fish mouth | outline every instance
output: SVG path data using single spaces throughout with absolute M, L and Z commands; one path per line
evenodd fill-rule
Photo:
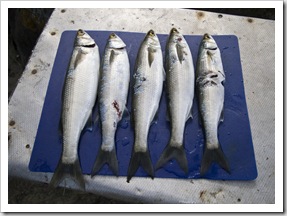
M 93 44 L 87 45 L 82 45 L 82 47 L 90 48 L 94 48 L 96 45 L 94 42 Z

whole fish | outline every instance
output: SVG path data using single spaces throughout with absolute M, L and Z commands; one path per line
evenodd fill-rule
M 92 38 L 84 31 L 80 29 L 78 30 L 74 45 L 74 49 L 71 57 L 63 91 L 63 99 L 61 120 L 61 124 L 63 135 L 63 149 L 61 158 L 50 183 L 51 185 L 56 186 L 66 177 L 70 177 L 83 189 L 85 188 L 85 184 L 78 158 L 78 144 L 81 133 L 89 117 L 91 116 L 93 107 L 96 99 L 99 76 L 100 58 L 98 46 Z
M 115 135 L 118 123 L 122 118 L 125 111 L 127 112 L 126 104 L 129 86 L 130 74 L 130 68 L 128 56 L 126 49 L 126 45 L 119 36 L 114 33 L 110 34 L 110 35 L 105 48 L 104 56 L 102 60 L 101 71 L 100 70 L 101 75 L 99 87 L 99 98 L 100 116 L 102 131 L 102 144 L 91 174 L 93 177 L 98 172 L 105 163 L 108 163 L 114 174 L 118 176 L 118 163 L 115 146 Z
M 137 56 L 134 74 L 134 80 L 132 102 L 132 118 L 134 122 L 134 144 L 133 151 L 128 170 L 127 181 L 128 183 L 135 173 L 141 164 L 143 168 L 152 178 L 154 175 L 154 171 L 148 148 L 147 138 L 150 126 L 156 114 L 158 109 L 163 87 L 163 82 L 165 78 L 162 53 L 160 44 L 157 36 L 153 30 L 150 30 L 146 35 L 141 45 Z
M 215 41 L 211 35 L 205 34 L 201 42 L 199 50 L 196 73 L 196 85 L 198 93 L 199 103 L 199 107 L 205 133 L 205 147 L 200 170 L 201 175 L 204 175 L 208 170 L 211 164 L 214 162 L 218 163 L 222 168 L 228 172 L 230 172 L 229 166 L 221 147 L 218 138 L 218 126 L 221 121 L 223 121 L 224 93 L 225 74 L 223 68 L 220 51 Z
M 172 28 L 169 37 L 166 47 L 166 76 L 168 100 L 169 119 L 171 123 L 171 136 L 168 144 L 164 150 L 156 165 L 156 169 L 162 166 L 171 159 L 175 158 L 185 173 L 188 173 L 188 165 L 183 144 L 183 136 L 186 122 L 192 115 L 192 107 L 194 95 L 194 69 L 192 57 L 188 44 L 182 34 L 180 34 L 176 28 Z

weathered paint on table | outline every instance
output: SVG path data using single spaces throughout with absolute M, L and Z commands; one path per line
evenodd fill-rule
M 172 27 L 178 28 L 183 34 L 198 35 L 208 32 L 212 34 L 225 34 L 238 35 L 246 97 L 258 172 L 258 178 L 254 181 L 223 181 L 172 179 L 155 179 L 135 178 L 128 184 L 125 177 L 98 176 L 92 180 L 89 176 L 85 176 L 87 191 L 109 197 L 118 198 L 131 202 L 158 203 L 275 203 L 275 164 L 274 160 L 275 138 L 274 90 L 275 76 L 275 25 L 274 21 L 226 15 L 220 16 L 216 13 L 179 9 L 56 9 L 40 37 L 36 46 L 9 104 L 9 175 L 42 182 L 49 182 L 52 177 L 52 173 L 35 173 L 29 171 L 28 166 L 35 139 L 48 84 L 51 73 L 61 34 L 64 30 L 76 30 L 80 28 L 87 30 L 107 30 L 141 32 L 146 32 L 152 28 L 158 33 L 165 34 L 169 32 Z M 76 188 L 75 182 L 67 180 L 60 185 L 72 188 Z

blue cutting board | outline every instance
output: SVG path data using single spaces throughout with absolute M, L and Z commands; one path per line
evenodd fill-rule
M 227 173 L 216 164 L 212 165 L 208 172 L 202 177 L 199 173 L 204 144 L 204 135 L 200 120 L 197 97 L 194 98 L 193 113 L 193 119 L 187 120 L 184 136 L 184 142 L 189 168 L 188 176 L 184 173 L 174 159 L 155 172 L 155 178 L 199 178 L 233 180 L 254 180 L 257 176 L 257 171 L 245 95 L 238 41 L 237 37 L 233 35 L 219 35 L 214 37 L 220 49 L 226 78 L 225 87 L 224 120 L 219 126 L 218 132 L 221 145 L 231 168 L 231 174 Z M 76 31 L 64 31 L 62 35 L 54 63 L 38 129 L 29 165 L 29 169 L 34 172 L 54 172 L 60 158 L 62 150 L 62 139 L 58 129 L 61 113 L 61 102 L 62 90 L 73 47 Z M 157 124 L 151 125 L 148 140 L 148 144 L 153 165 L 157 162 L 170 137 L 170 124 L 166 119 L 167 105 L 166 91 L 164 87 L 160 107 Z M 115 139 L 117 155 L 119 164 L 119 176 L 126 176 L 132 151 L 134 137 L 131 122 L 125 119 L 119 124 Z M 101 132 L 100 125 L 96 124 L 93 131 L 84 130 L 79 145 L 79 157 L 83 173 L 90 174 L 101 143 Z M 115 32 L 126 44 L 129 57 L 132 78 L 135 61 L 140 44 L 145 37 L 145 33 L 121 32 Z M 103 56 L 104 48 L 110 31 L 87 31 L 95 40 L 99 47 L 101 57 Z M 202 36 L 190 35 L 184 35 L 189 45 L 193 56 L 193 62 L 196 63 L 199 46 Z M 163 55 L 165 55 L 165 47 L 168 36 L 167 34 L 158 34 L 162 49 Z M 104 165 L 98 175 L 113 175 L 108 166 Z M 146 172 L 140 167 L 134 176 L 147 177 Z M 131 110 L 131 97 L 132 85 L 130 91 L 128 99 L 128 109 Z M 98 112 L 97 103 L 94 110 L 94 116 Z

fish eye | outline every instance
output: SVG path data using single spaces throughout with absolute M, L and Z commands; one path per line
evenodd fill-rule
M 178 33 L 178 30 L 176 28 L 172 28 L 171 32 L 174 33 Z
M 210 38 L 209 34 L 205 33 L 204 35 L 204 39 L 210 39 Z
M 110 34 L 110 39 L 115 38 L 116 38 L 116 34 L 115 33 L 111 33 L 113 34 Z
M 150 30 L 148 33 L 148 35 L 153 36 L 155 36 L 155 34 L 153 30 Z
M 77 33 L 79 37 L 80 36 L 82 36 L 86 33 L 81 29 L 79 29 Z

